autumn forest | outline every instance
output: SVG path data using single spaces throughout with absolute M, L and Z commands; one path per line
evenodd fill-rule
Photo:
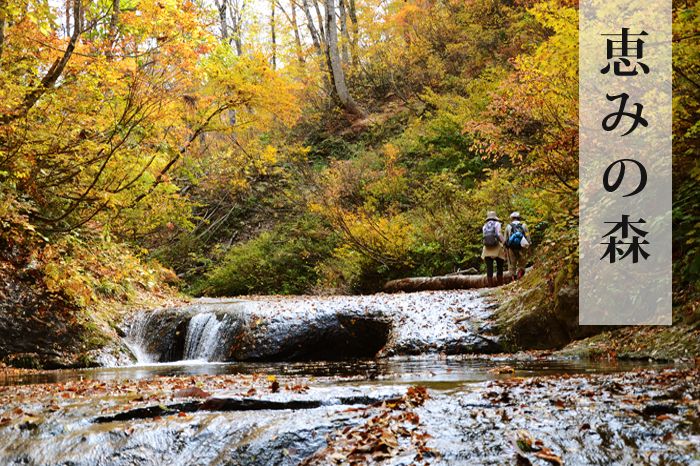
M 34 374 L 47 370 L 179 361 L 297 361 L 438 354 L 550 354 L 608 363 L 619 360 L 690 361 L 700 356 L 700 164 L 698 153 L 700 94 L 700 4 L 673 0 L 673 283 L 674 323 L 671 327 L 603 328 L 578 326 L 578 1 L 561 0 L 0 0 L 0 370 Z M 354 453 L 362 464 L 402 455 L 417 462 L 452 454 L 465 461 L 465 453 L 443 452 L 427 439 L 433 427 L 416 420 L 427 398 L 441 399 L 441 392 L 405 387 L 387 403 L 380 395 L 364 408 L 377 419 L 370 425 L 352 424 L 326 444 L 279 445 L 260 440 L 232 464 L 340 464 Z M 138 387 L 139 403 L 157 399 L 160 411 L 136 416 L 190 419 L 239 409 L 234 401 L 212 409 L 209 396 L 225 386 L 263 403 L 275 403 L 278 390 L 306 399 L 312 380 L 293 380 L 282 368 L 255 368 L 239 378 L 208 368 L 194 389 L 187 380 L 150 378 Z M 482 227 L 488 211 L 495 211 L 503 222 L 516 210 L 527 224 L 533 245 L 523 279 L 481 293 L 469 290 L 416 294 L 379 294 L 392 279 L 484 273 Z M 516 457 L 552 464 L 591 464 L 595 457 L 568 456 L 565 450 L 521 433 Z M 679 390 L 698 372 L 682 367 L 666 377 L 645 372 L 615 397 L 632 396 L 632 384 L 669 384 Z M 490 403 L 517 384 L 501 379 L 522 369 L 517 363 L 488 362 L 498 383 Z M 417 329 L 447 318 L 446 337 L 403 335 L 400 325 Z M 19 435 L 0 457 L 11 462 L 38 447 Z M 245 319 L 235 312 L 217 297 L 245 297 L 256 310 Z M 79 464 L 80 455 L 57 450 L 35 464 Z M 97 378 L 77 393 L 98 394 L 123 390 L 111 380 L 98 386 Z M 699 454 L 667 439 L 671 464 Z M 698 412 L 686 415 L 689 430 L 672 434 L 697 443 Z M 282 326 L 280 315 L 310 323 L 316 335 Z M 0 428 L 28 421 L 0 406 Z M 571 380 L 556 386 L 565 405 L 578 390 Z M 475 317 L 460 307 L 468 301 L 479 309 L 494 309 L 488 317 Z M 171 407 L 165 392 L 197 400 Z M 684 416 L 686 407 L 672 406 L 653 415 Z M 372 314 L 376 308 L 405 310 L 406 316 Z M 550 403 L 534 390 L 523 403 Z M 597 412 L 586 423 L 608 422 L 609 412 Z M 504 465 L 496 439 L 489 457 Z M 606 380 L 585 380 L 593 392 Z M 286 459 L 264 455 L 285 448 Z M 354 306 L 364 309 L 362 316 L 344 313 Z M 138 464 L 127 455 L 113 464 Z M 266 404 L 259 409 L 286 409 L 290 406 Z M 412 425 L 409 435 L 394 425 Z M 324 376 L 302 369 L 303 377 Z M 158 308 L 159 318 L 142 311 Z

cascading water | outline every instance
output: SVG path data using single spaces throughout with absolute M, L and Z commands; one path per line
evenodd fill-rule
M 144 364 L 185 360 L 214 361 L 224 361 L 228 356 L 228 351 L 238 338 L 239 330 L 245 321 L 236 305 L 227 303 L 216 305 L 204 304 L 139 313 L 131 322 L 124 341 L 140 365 Z
M 152 313 L 141 313 L 132 323 L 126 338 L 123 341 L 134 356 L 139 364 L 144 364 L 157 362 L 156 358 L 146 350 L 145 342 L 147 341 L 148 329 L 151 324 L 151 322 L 156 313 L 150 312 Z
M 214 313 L 201 313 L 193 316 L 189 322 L 185 338 L 184 359 L 189 360 L 201 360 L 210 361 L 215 354 L 219 344 L 223 340 L 219 332 L 222 326 L 222 322 L 217 317 Z

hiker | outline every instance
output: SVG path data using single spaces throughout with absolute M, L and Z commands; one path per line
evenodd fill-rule
M 510 214 L 511 223 L 506 227 L 505 234 L 506 239 L 505 244 L 509 265 L 509 269 L 514 279 L 520 279 L 524 274 L 527 261 L 527 254 L 531 241 L 527 226 L 522 220 L 519 212 L 516 211 Z
M 485 224 L 482 226 L 483 240 L 482 259 L 486 262 L 487 280 L 487 286 L 494 286 L 493 274 L 494 270 L 494 260 L 496 264 L 496 280 L 495 284 L 502 286 L 505 261 L 506 257 L 503 245 L 504 241 L 504 237 L 501 233 L 501 223 L 494 210 L 487 213 Z

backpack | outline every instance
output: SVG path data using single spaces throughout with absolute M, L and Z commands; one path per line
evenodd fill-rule
M 488 247 L 492 247 L 498 245 L 499 241 L 498 234 L 496 228 L 496 221 L 490 220 L 485 223 L 483 230 L 483 242 L 484 246 Z
M 521 223 L 510 223 L 511 233 L 509 237 L 506 241 L 506 246 L 511 249 L 518 250 L 522 248 L 521 242 L 525 238 L 525 234 L 524 229 Z

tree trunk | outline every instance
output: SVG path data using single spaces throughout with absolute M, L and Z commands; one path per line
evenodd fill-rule
M 276 30 L 275 19 L 276 7 L 276 0 L 271 0 L 271 6 L 270 27 L 271 33 L 272 63 L 272 69 L 276 71 L 277 63 L 277 53 Z
M 81 3 L 79 10 L 79 22 L 76 23 L 81 31 L 85 30 L 86 28 L 85 12 L 85 8 L 81 5 L 83 0 L 72 0 L 77 3 Z
M 451 290 L 460 289 L 483 288 L 488 286 L 487 277 L 484 273 L 479 275 L 450 275 L 431 277 L 416 277 L 392 280 L 385 284 L 383 290 L 388 293 L 403 292 L 412 292 L 434 290 Z M 507 283 L 511 281 L 513 274 L 509 271 L 504 272 L 504 281 Z
M 348 2 L 348 13 L 350 21 L 351 27 L 351 34 L 350 43 L 352 62 L 353 68 L 357 68 L 358 64 L 358 53 L 357 49 L 358 37 L 358 23 L 355 0 L 344 0 Z
M 347 25 L 347 13 L 345 3 L 346 0 L 339 0 L 340 25 L 341 35 L 343 39 L 341 47 L 341 54 L 343 64 L 348 64 L 350 60 L 348 47 L 350 40 Z
M 304 63 L 305 61 L 303 53 L 301 38 L 298 25 L 296 13 L 296 5 L 292 0 L 291 5 L 291 22 L 293 30 L 295 42 L 296 51 L 298 59 L 300 63 Z
M 356 117 L 361 118 L 365 117 L 365 113 L 357 104 L 351 96 L 348 90 L 338 48 L 337 29 L 335 19 L 335 0 L 325 0 L 326 18 L 327 52 L 329 61 L 331 76 L 338 99 L 345 110 Z
M 82 9 L 80 0 L 75 0 L 71 3 L 73 10 L 73 30 L 66 48 L 61 56 L 57 58 L 48 70 L 37 87 L 26 93 L 18 107 L 13 111 L 0 115 L 0 125 L 5 125 L 25 116 L 29 111 L 45 93 L 47 90 L 52 88 L 62 74 L 73 53 L 81 33 L 80 25 L 81 11 Z
M 315 26 L 313 18 L 311 14 L 310 7 L 307 0 L 302 0 L 302 8 L 306 17 L 307 23 L 307 27 L 311 36 L 314 47 L 319 55 L 322 54 L 321 41 L 322 40 L 316 27 Z
M 4 46 L 5 28 L 7 15 L 6 8 L 7 4 L 6 0 L 0 0 L 0 61 L 2 58 Z
M 66 0 L 65 5 L 65 34 L 67 37 L 71 36 L 71 24 L 72 14 L 73 2 L 70 0 Z
M 227 8 L 227 4 L 225 0 L 221 0 L 221 3 L 219 0 L 215 0 L 215 5 L 217 9 L 219 15 L 221 35 L 223 41 L 228 41 L 228 31 Z
M 233 39 L 236 49 L 237 56 L 241 56 L 243 52 L 242 47 L 242 28 L 244 11 L 246 6 L 246 1 L 244 0 L 239 3 L 238 1 L 226 0 L 221 0 L 222 2 L 226 2 L 228 6 L 227 11 L 228 15 L 231 19 L 231 26 L 226 28 L 230 31 L 229 38 L 229 44 Z
M 118 31 L 119 17 L 121 12 L 120 7 L 120 0 L 112 0 L 112 12 L 110 20 L 109 29 L 109 38 L 110 48 L 107 54 L 107 59 L 110 60 L 113 58 L 113 51 L 117 38 Z
M 327 43 L 328 40 L 327 33 L 324 29 L 324 22 L 323 17 L 320 10 L 318 2 L 320 0 L 313 0 L 315 10 L 319 25 L 319 29 L 322 40 L 323 43 Z

